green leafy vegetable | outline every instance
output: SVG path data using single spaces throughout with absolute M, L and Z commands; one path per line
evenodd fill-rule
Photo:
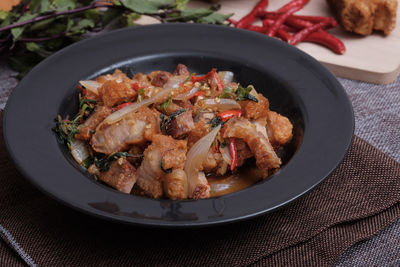
M 211 124 L 212 128 L 213 129 L 219 125 L 221 125 L 221 127 L 223 127 L 225 123 L 219 116 L 215 116 L 214 118 L 210 120 L 209 124 Z
M 230 88 L 225 87 L 223 90 L 223 94 L 220 95 L 220 98 L 227 98 L 231 99 L 235 98 L 235 95 Z
M 239 86 L 236 91 L 237 99 L 238 101 L 245 100 L 250 100 L 256 102 L 258 102 L 258 99 L 253 95 L 249 93 L 254 89 L 250 86 L 249 86 L 245 88 L 239 85 Z
M 170 96 L 170 98 L 161 104 L 161 108 L 165 110 L 166 111 L 171 103 L 172 103 L 172 99 Z
M 111 165 L 111 162 L 118 159 L 118 158 L 125 157 L 131 157 L 132 155 L 126 152 L 118 152 L 106 157 L 99 159 L 96 156 L 93 163 L 99 168 L 100 172 L 104 172 L 109 170 Z
M 172 172 L 172 168 L 166 169 L 164 169 L 163 164 L 163 158 L 165 153 L 174 149 L 169 149 L 164 151 L 163 151 L 161 155 L 160 162 L 160 166 L 161 170 L 165 173 L 167 173 L 167 174 Z
M 144 98 L 144 96 L 145 92 L 143 88 L 139 88 L 138 90 L 138 94 L 137 101 L 139 104 Z
M 10 12 L 0 11 L 0 54 L 6 54 L 11 67 L 19 73 L 19 78 L 23 77 L 29 70 L 41 61 L 55 52 L 73 43 L 92 36 L 118 28 L 137 26 L 136 21 L 142 16 L 150 16 L 162 22 L 187 22 L 221 24 L 231 15 L 218 14 L 214 8 L 187 8 L 188 0 L 115 0 L 111 1 L 77 0 L 26 0 L 13 7 Z M 28 1 L 29 5 L 24 5 Z

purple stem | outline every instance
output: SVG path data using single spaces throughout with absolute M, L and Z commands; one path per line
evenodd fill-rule
M 26 1 L 23 6 L 21 11 L 21 15 L 23 15 L 26 11 L 28 7 L 29 3 L 30 5 L 31 0 L 26 0 Z
M 24 38 L 20 38 L 19 41 L 26 42 L 42 42 L 59 38 L 64 36 L 65 34 L 66 33 L 63 33 L 59 34 L 51 36 L 46 37 L 32 38 L 27 38 L 29 37 Z
M 0 32 L 19 27 L 24 26 L 24 25 L 37 22 L 51 18 L 59 16 L 73 14 L 85 11 L 91 9 L 101 7 L 110 7 L 110 5 L 108 4 L 97 4 L 95 1 L 94 3 L 88 6 L 83 7 L 71 10 L 65 11 L 60 12 L 47 15 L 41 16 L 28 20 L 21 22 L 16 23 L 2 27 L 0 28 Z

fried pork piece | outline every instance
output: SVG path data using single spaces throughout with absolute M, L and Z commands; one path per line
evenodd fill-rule
M 332 10 L 333 10 L 342 26 L 348 31 L 363 35 L 368 35 L 372 33 L 372 30 L 378 30 L 383 31 L 386 36 L 395 28 L 397 11 L 397 0 L 327 0 Z
M 186 159 L 187 141 L 183 140 L 176 140 L 169 136 L 158 134 L 154 135 L 152 144 L 146 148 L 143 155 L 144 157 L 141 165 L 138 169 L 138 176 L 137 185 L 148 195 L 154 198 L 159 198 L 163 196 L 163 188 L 165 188 L 169 197 L 174 199 L 181 198 L 185 198 L 187 195 L 186 191 L 187 181 L 181 172 L 177 172 L 174 170 L 183 170 Z M 166 180 L 165 178 L 166 174 L 170 173 Z
M 267 137 L 261 133 L 257 131 L 256 126 L 248 120 L 244 118 L 231 118 L 225 125 L 222 131 L 222 137 L 227 138 L 232 137 L 242 139 L 246 142 L 256 159 L 256 163 L 258 168 L 263 171 L 263 176 L 265 179 L 268 175 L 268 169 L 274 169 L 279 168 L 281 164 L 281 160 L 276 154 L 274 150 Z
M 203 163 L 202 168 L 203 166 L 203 171 L 206 173 L 214 173 L 218 175 L 225 175 L 228 169 L 228 164 L 223 158 L 220 152 L 213 152 L 213 148 L 210 148 L 207 157 Z
M 258 102 L 253 101 L 249 100 L 239 101 L 239 103 L 241 106 L 243 114 L 244 117 L 248 119 L 257 119 L 262 117 L 266 117 L 268 116 L 269 106 L 269 102 L 267 98 L 260 94 L 257 94 L 257 98 Z
M 160 87 L 164 86 L 164 84 L 168 82 L 169 78 L 173 75 L 171 73 L 163 71 L 154 71 L 147 75 L 150 79 L 153 86 Z
M 135 168 L 128 162 L 126 158 L 122 157 L 112 162 L 108 171 L 102 172 L 98 175 L 99 179 L 114 188 L 124 193 L 130 193 L 137 179 L 137 173 Z
M 77 139 L 84 140 L 89 140 L 91 136 L 91 131 L 94 131 L 99 124 L 109 115 L 111 114 L 111 110 L 109 107 L 103 106 L 98 106 L 94 113 L 90 115 L 84 123 L 78 126 L 79 133 L 75 135 L 76 140 Z
M 293 130 L 293 126 L 289 120 L 289 119 L 275 112 L 271 111 L 270 110 L 268 117 L 268 127 L 267 125 L 269 135 L 268 136 L 270 139 L 271 144 L 275 147 L 279 147 L 284 145 L 288 143 L 291 139 L 293 135 L 292 130 Z
M 188 140 L 188 148 L 190 149 L 197 141 L 210 132 L 210 125 L 206 119 L 202 119 L 198 121 L 193 125 L 195 126 L 193 130 L 189 133 Z
M 136 100 L 137 92 L 131 87 L 130 83 L 126 82 L 119 82 L 116 80 L 110 80 L 105 82 L 99 90 L 99 94 L 105 106 L 112 107 L 118 104 L 121 104 L 126 102 L 133 101 L 135 98 Z
M 176 139 L 180 139 L 186 137 L 194 128 L 195 127 L 193 121 L 192 115 L 192 111 L 186 111 L 177 116 L 173 119 L 166 125 L 167 133 Z
M 182 64 L 178 64 L 175 70 L 174 74 L 179 75 L 185 75 L 189 76 L 189 72 L 186 66 L 187 65 Z
M 154 134 L 159 133 L 160 129 L 159 124 L 160 126 L 159 113 L 144 106 L 135 111 L 128 113 L 119 121 L 110 125 L 102 122 L 96 129 L 96 133 L 92 136 L 91 141 L 92 148 L 97 152 L 103 153 L 108 155 L 128 149 L 129 145 L 138 144 L 142 144 L 147 141 L 151 141 Z

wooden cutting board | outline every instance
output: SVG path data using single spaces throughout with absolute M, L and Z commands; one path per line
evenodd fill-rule
M 345 55 L 337 55 L 325 48 L 315 44 L 309 43 L 302 43 L 298 45 L 298 48 L 313 56 L 332 71 L 337 76 L 374 83 L 385 84 L 393 82 L 400 74 L 400 13 L 398 8 L 398 16 L 396 28 L 390 35 L 386 37 L 379 33 L 375 33 L 367 37 L 363 37 L 346 32 L 340 28 L 329 31 L 341 39 L 344 43 L 347 49 Z M 258 0 L 220 0 L 221 8 L 220 13 L 235 13 L 233 19 L 239 19 L 249 12 Z M 303 9 L 296 14 L 321 15 L 332 15 L 325 0 L 311 0 Z M 268 10 L 275 10 L 289 1 L 287 0 L 270 0 Z M 190 6 L 208 6 L 201 2 L 194 1 Z

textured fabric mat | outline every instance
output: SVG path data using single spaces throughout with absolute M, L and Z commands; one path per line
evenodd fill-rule
M 356 137 L 347 157 L 334 174 L 309 194 L 278 211 L 255 219 L 239 223 L 206 229 L 184 230 L 165 230 L 147 229 L 115 224 L 84 215 L 60 204 L 41 193 L 28 183 L 17 171 L 5 152 L 3 139 L 0 135 L 0 224 L 8 230 L 23 249 L 39 266 L 84 265 L 104 266 L 109 265 L 178 265 L 189 266 L 222 265 L 237 266 L 253 264 L 266 265 L 270 264 L 320 266 L 331 265 L 343 251 L 358 241 L 366 239 L 381 230 L 400 217 L 400 193 L 398 189 L 400 185 L 400 164 L 373 147 L 361 139 Z M 0 243 L 0 266 L 19 263 L 15 259 L 11 260 L 11 250 Z

